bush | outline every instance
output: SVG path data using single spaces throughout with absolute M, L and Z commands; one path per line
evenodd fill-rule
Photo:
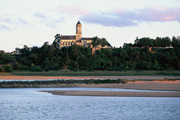
M 12 65 L 8 64 L 3 66 L 6 73 L 7 72 L 12 72 L 13 70 L 13 69 Z
M 15 63 L 13 66 L 13 69 L 16 70 L 21 70 L 22 67 L 21 66 L 19 63 Z
M 4 68 L 1 66 L 0 68 L 0 72 L 5 72 Z
M 49 67 L 45 67 L 45 71 L 48 72 L 49 72 Z
M 30 71 L 35 72 L 41 72 L 42 70 L 40 66 L 35 66 L 33 63 L 30 68 Z

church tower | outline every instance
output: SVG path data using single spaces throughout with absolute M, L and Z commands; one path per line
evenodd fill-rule
M 78 40 L 82 38 L 82 26 L 79 20 L 76 25 L 76 40 Z

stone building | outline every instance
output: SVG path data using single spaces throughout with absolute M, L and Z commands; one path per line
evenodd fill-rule
M 82 25 L 79 20 L 76 25 L 76 35 L 63 35 L 59 36 L 61 35 L 58 36 L 58 33 L 55 37 L 55 38 L 60 40 L 56 40 L 59 42 L 59 46 L 60 48 L 64 47 L 68 47 L 73 45 L 77 45 L 87 47 L 91 47 L 92 38 L 84 37 L 82 37 Z

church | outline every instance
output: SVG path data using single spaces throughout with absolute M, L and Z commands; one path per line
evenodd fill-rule
M 84 37 L 82 37 L 82 25 L 79 20 L 76 25 L 76 35 L 61 35 L 60 37 L 59 46 L 60 48 L 64 47 L 68 47 L 73 45 L 77 45 L 87 47 L 91 47 L 92 38 Z

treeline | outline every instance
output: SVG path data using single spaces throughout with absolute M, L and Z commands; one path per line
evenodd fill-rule
M 180 41 L 179 37 L 175 38 L 175 36 L 170 42 L 172 48 L 155 48 L 151 49 L 156 52 L 149 51 L 149 45 L 141 45 L 141 47 L 137 47 L 141 39 L 140 39 L 130 46 L 128 45 L 123 48 L 114 48 L 102 49 L 94 54 L 92 54 L 91 48 L 83 47 L 74 45 L 70 47 L 65 47 L 60 49 L 53 45 L 51 45 L 45 42 L 42 47 L 34 47 L 30 48 L 24 45 L 24 48 L 20 49 L 19 54 L 12 55 L 4 53 L 0 53 L 0 71 L 6 70 L 4 68 L 7 64 L 12 63 L 8 66 L 11 66 L 13 70 L 23 70 L 38 71 L 61 70 L 75 70 L 73 71 L 82 70 L 86 70 L 90 71 L 97 70 L 107 70 L 111 71 L 132 70 L 180 70 Z
M 140 38 L 136 38 L 135 42 L 134 44 L 130 43 L 131 44 L 126 44 L 127 46 L 132 47 L 177 47 L 175 48 L 180 47 L 180 37 L 175 37 L 173 36 L 171 40 L 169 37 L 164 37 L 160 38 L 162 37 L 157 37 L 156 39 L 152 39 L 148 37 L 144 37 L 139 39 Z

